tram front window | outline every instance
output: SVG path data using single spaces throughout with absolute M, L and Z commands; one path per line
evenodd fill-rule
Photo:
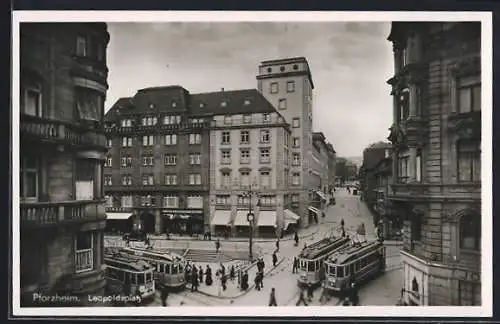
M 300 269 L 302 270 L 306 270 L 306 266 L 307 262 L 303 260 L 301 260 L 300 263 Z
M 314 271 L 315 271 L 315 263 L 314 261 L 310 261 L 309 263 L 308 261 L 307 271 L 311 272 Z
M 336 267 L 334 266 L 329 266 L 329 273 L 334 276 L 336 275 Z
M 137 275 L 135 274 L 130 274 L 130 280 L 131 284 L 137 284 Z
M 151 282 L 152 280 L 152 272 L 147 272 L 146 275 L 146 282 Z
M 342 266 L 338 266 L 337 269 L 337 277 L 343 277 L 344 275 L 344 267 Z
M 177 265 L 173 264 L 175 265 L 172 265 L 172 274 L 177 274 L 178 273 L 178 269 Z
M 136 283 L 141 284 L 145 284 L 146 274 L 144 273 L 140 273 L 142 274 L 137 274 L 137 280 L 138 282 Z
M 170 264 L 165 264 L 165 271 L 163 271 L 167 274 L 170 274 Z
M 164 273 L 165 271 L 165 265 L 164 264 L 160 264 L 159 267 L 159 271 L 160 273 Z

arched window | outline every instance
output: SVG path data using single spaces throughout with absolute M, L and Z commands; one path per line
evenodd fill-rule
M 460 222 L 460 249 L 476 250 L 480 250 L 481 232 L 480 215 L 473 213 L 468 213 L 461 217 Z

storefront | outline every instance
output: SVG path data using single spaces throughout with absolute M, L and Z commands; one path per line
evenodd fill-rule
M 164 232 L 171 234 L 189 235 L 198 234 L 203 234 L 204 230 L 204 215 L 202 209 L 191 209 L 187 210 L 173 209 L 163 209 L 161 215 L 162 213 L 164 228 Z
M 288 209 L 284 209 L 284 214 L 283 231 L 286 233 L 292 233 L 298 230 L 299 226 L 300 218 L 297 214 L 292 211 Z
M 235 229 L 235 235 L 237 236 L 244 237 L 248 237 L 250 234 L 250 228 L 249 223 L 247 218 L 248 212 L 248 210 L 238 210 L 235 217 L 233 224 L 233 225 Z
M 308 207 L 309 219 L 309 224 L 314 224 L 312 223 L 318 224 L 321 212 L 318 208 L 311 206 Z
M 258 215 L 258 218 L 257 225 L 259 229 L 259 236 L 263 237 L 274 238 L 277 236 L 277 218 L 276 211 L 260 211 Z
M 106 213 L 107 218 L 106 219 L 106 223 L 105 232 L 109 234 L 115 234 L 120 235 L 131 232 L 133 227 L 133 215 L 131 212 L 127 213 L 115 212 Z
M 231 215 L 231 210 L 215 210 L 214 214 L 211 220 L 211 226 L 212 230 L 211 231 L 217 236 L 225 236 L 229 234 L 231 229 L 230 227 Z

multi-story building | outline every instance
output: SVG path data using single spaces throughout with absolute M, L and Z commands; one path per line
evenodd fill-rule
M 328 155 L 328 188 L 327 193 L 331 193 L 336 183 L 336 151 L 335 151 L 333 146 L 331 143 L 327 143 Z
M 210 109 L 213 117 L 210 133 L 210 176 L 211 228 L 214 233 L 230 232 L 234 235 L 248 235 L 250 228 L 259 236 L 265 235 L 272 236 L 280 235 L 281 230 L 299 217 L 289 210 L 284 212 L 291 204 L 293 197 L 289 195 L 289 188 L 300 185 L 298 177 L 290 173 L 291 164 L 301 161 L 291 161 L 291 130 L 284 118 L 258 90 L 239 90 L 202 94 L 212 104 Z M 255 220 L 251 223 L 246 219 L 249 212 L 254 214 Z
M 393 192 L 391 196 L 394 212 L 404 217 L 404 249 L 402 253 L 404 269 L 404 301 L 411 305 L 481 305 L 481 158 L 481 23 L 461 22 L 412 23 L 394 22 L 388 40 L 393 43 L 395 68 L 395 75 L 389 81 L 394 99 L 393 117 L 394 123 L 389 137 L 393 144 Z
M 319 213 L 321 213 L 326 207 L 329 200 L 328 191 L 328 162 L 329 156 L 327 143 L 326 143 L 324 134 L 321 132 L 313 132 L 313 144 L 312 157 L 309 172 L 312 185 L 316 189 L 311 204 L 310 213 L 314 213 L 311 216 L 316 220 Z
M 190 95 L 187 90 L 179 86 L 145 88 L 138 91 L 133 98 L 120 98 L 106 114 L 106 119 L 109 150 L 104 171 L 104 180 L 107 203 L 106 207 L 109 221 L 124 219 L 129 220 L 128 231 L 133 226 L 141 226 L 145 232 L 165 233 L 198 234 L 204 231 L 204 225 L 208 224 L 209 158 L 209 130 L 211 115 L 202 96 Z
M 298 179 L 298 185 L 294 186 L 292 197 L 298 197 L 298 201 L 293 204 L 294 212 L 301 216 L 301 226 L 307 227 L 313 219 L 308 211 L 309 207 L 317 189 L 314 185 L 314 178 L 310 173 L 313 148 L 313 112 L 312 108 L 314 84 L 308 62 L 304 57 L 264 61 L 260 63 L 258 77 L 258 89 L 264 96 L 279 112 L 291 126 L 291 149 L 294 163 L 291 164 L 290 173 L 293 179 Z
M 104 208 L 103 181 L 102 175 L 106 149 L 106 138 L 103 131 L 104 101 L 108 87 L 107 82 L 106 50 L 109 39 L 106 23 L 22 23 L 20 27 L 20 240 L 20 262 L 21 306 L 42 306 L 34 301 L 33 294 L 38 293 L 48 296 L 62 295 L 80 297 L 78 303 L 86 304 L 88 295 L 100 295 L 104 293 L 105 281 L 102 269 L 103 261 L 103 232 L 106 216 Z

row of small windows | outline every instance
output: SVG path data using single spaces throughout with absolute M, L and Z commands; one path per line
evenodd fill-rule
M 201 165 L 202 156 L 201 153 L 189 153 L 189 165 Z M 177 154 L 164 154 L 164 165 L 177 165 Z M 155 162 L 155 159 L 153 155 L 142 155 L 142 166 L 154 166 Z M 120 165 L 122 167 L 132 167 L 132 159 L 131 155 L 121 156 Z M 105 167 L 112 167 L 113 163 L 112 157 L 107 157 L 104 164 Z
M 259 137 L 260 143 L 271 143 L 271 135 L 270 130 L 260 130 Z M 250 144 L 250 131 L 240 131 L 240 144 L 244 144 L 246 145 Z M 221 137 L 221 145 L 231 145 L 231 132 L 222 132 Z M 294 148 L 300 147 L 300 137 L 292 137 L 292 144 Z M 285 144 L 288 146 L 288 140 Z M 297 121 L 297 125 L 299 125 Z
M 252 115 L 248 114 L 244 114 L 242 119 L 244 124 L 248 124 L 252 122 Z M 224 117 L 224 124 L 227 125 L 231 125 L 233 122 L 233 116 L 229 115 L 228 115 Z M 262 122 L 267 123 L 271 121 L 271 117 L 269 113 L 265 113 L 263 114 L 262 115 Z
M 249 99 L 245 99 L 243 103 L 244 106 L 249 105 L 251 104 L 251 100 Z M 220 104 L 221 107 L 226 107 L 228 103 L 228 102 L 223 100 Z M 171 105 L 172 108 L 176 108 L 177 106 L 177 102 L 172 100 Z M 150 109 L 154 109 L 156 107 L 155 104 L 152 103 L 148 105 Z M 204 108 L 206 105 L 206 104 L 202 102 L 198 104 L 200 108 Z
M 279 70 L 281 71 L 279 72 L 284 72 L 286 70 L 285 66 L 280 66 Z M 292 67 L 293 70 L 298 70 L 299 66 L 296 64 L 295 63 Z M 273 69 L 272 67 L 268 67 L 267 70 L 268 73 L 270 73 L 274 70 Z
M 131 196 L 123 196 L 119 197 L 107 196 L 106 199 L 106 207 L 117 207 L 114 202 L 116 201 L 118 206 L 127 208 L 133 207 L 134 197 L 138 200 L 141 206 L 156 206 L 156 197 L 148 196 L 139 196 L 135 197 Z M 187 208 L 203 208 L 203 196 L 199 195 L 190 195 L 185 198 Z M 179 206 L 180 197 L 173 195 L 165 195 L 162 197 L 163 201 L 163 207 L 178 208 Z
M 287 81 L 286 84 L 286 92 L 289 93 L 295 92 L 295 81 Z M 279 83 L 277 82 L 273 82 L 271 83 L 270 84 L 270 93 L 275 94 L 279 93 Z
M 168 134 L 164 136 L 164 145 L 169 146 L 173 146 L 178 144 L 178 134 Z M 142 138 L 142 146 L 146 147 L 155 145 L 155 139 L 154 135 L 144 135 Z M 197 145 L 201 144 L 202 139 L 201 134 L 189 134 L 189 144 L 193 145 Z M 122 137 L 122 147 L 133 147 L 133 137 Z M 108 147 L 112 147 L 112 140 L 108 139 L 107 143 Z
M 270 163 L 271 161 L 271 150 L 268 148 L 263 148 L 259 149 L 259 159 L 260 163 Z M 250 149 L 241 149 L 240 152 L 240 163 L 245 164 L 246 164 L 250 163 L 250 159 L 251 151 Z M 222 151 L 221 149 L 221 164 L 231 164 L 231 150 L 227 149 L 223 149 Z
M 155 185 L 155 178 L 153 174 L 141 174 L 141 184 L 144 186 L 151 186 Z M 178 176 L 175 174 L 164 174 L 164 179 L 163 185 L 178 185 Z M 192 185 L 201 185 L 201 174 L 194 174 L 188 174 L 187 180 L 187 184 Z M 121 175 L 121 186 L 133 186 L 133 179 L 132 175 Z M 104 177 L 104 186 L 113 186 L 112 177 L 108 175 Z
M 276 196 L 272 195 L 259 195 L 259 201 L 261 206 L 269 206 L 276 205 L 277 201 L 276 200 Z M 217 195 L 215 201 L 216 205 L 232 205 L 231 195 Z M 248 205 L 249 203 L 249 197 L 242 195 L 238 195 L 238 204 L 243 205 L 241 204 Z M 291 201 L 295 203 L 299 202 L 299 195 L 294 193 L 291 197 Z M 288 198 L 286 199 L 288 204 Z
M 231 171 L 225 170 L 221 172 L 221 184 L 223 188 L 229 188 L 232 186 L 232 182 Z M 250 171 L 244 170 L 239 171 L 239 185 L 243 187 L 250 187 Z M 259 171 L 260 179 L 260 187 L 269 187 L 270 175 L 270 171 Z M 292 172 L 292 185 L 296 186 L 300 185 L 300 172 Z M 285 180 L 288 184 L 288 177 L 289 176 L 285 175 Z

